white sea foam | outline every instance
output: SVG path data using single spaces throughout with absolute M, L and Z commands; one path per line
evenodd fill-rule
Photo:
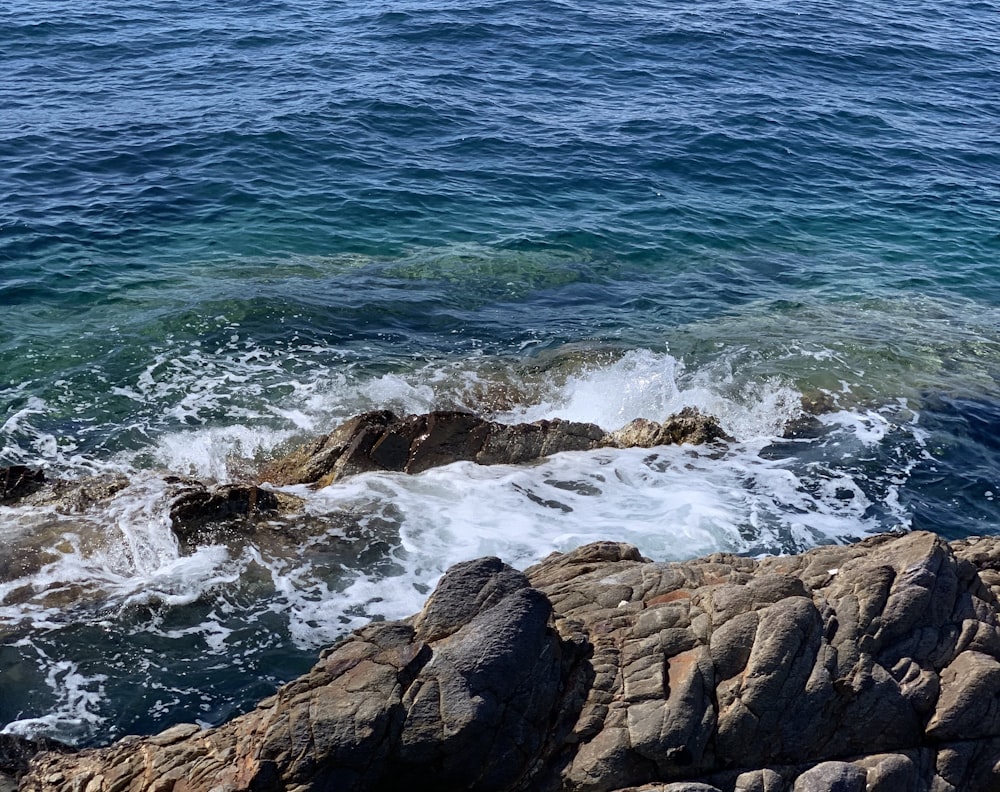
M 140 478 L 115 496 L 104 508 L 86 515 L 56 515 L 49 509 L 30 510 L 20 516 L 16 534 L 30 532 L 33 519 L 47 526 L 47 535 L 58 533 L 58 538 L 48 552 L 56 558 L 20 578 L 0 583 L 0 625 L 16 625 L 29 619 L 37 625 L 62 623 L 66 605 L 88 611 L 112 612 L 142 601 L 179 605 L 194 601 L 208 587 L 237 580 L 239 572 L 230 568 L 228 551 L 222 546 L 205 546 L 188 555 L 182 555 L 168 516 L 164 482 L 154 477 Z M 16 593 L 17 605 L 4 604 Z
M 7 433 L 17 431 L 22 428 L 27 417 L 33 415 L 44 414 L 46 410 L 46 405 L 43 400 L 33 396 L 29 397 L 25 406 L 8 417 L 2 426 L 0 426 L 0 433 Z
M 604 365 L 589 365 L 561 380 L 552 379 L 539 388 L 541 399 L 499 416 L 508 421 L 558 417 L 590 421 L 611 429 L 638 417 L 660 418 L 690 405 L 719 417 L 725 429 L 740 440 L 722 451 L 682 447 L 560 455 L 532 466 L 487 468 L 461 463 L 415 476 L 376 474 L 356 477 L 316 494 L 298 487 L 313 517 L 342 512 L 365 516 L 392 506 L 391 535 L 377 540 L 386 546 L 382 565 L 376 571 L 357 568 L 336 576 L 316 561 L 256 556 L 236 562 L 220 548 L 202 548 L 192 557 L 153 564 L 146 571 L 149 582 L 178 573 L 202 582 L 228 580 L 251 562 L 268 573 L 279 607 L 287 610 L 292 636 L 300 644 L 324 641 L 372 616 L 398 616 L 417 608 L 433 582 L 451 563 L 491 553 L 522 567 L 556 549 L 563 551 L 595 539 L 612 538 L 636 543 L 644 553 L 658 559 L 684 558 L 721 549 L 738 552 L 793 551 L 821 542 L 850 540 L 884 525 L 885 511 L 906 522 L 891 483 L 877 493 L 882 511 L 873 517 L 872 487 L 853 470 L 836 466 L 841 450 L 797 466 L 794 459 L 768 459 L 759 454 L 798 410 L 798 393 L 778 380 L 738 385 L 728 361 L 702 371 L 688 372 L 671 355 L 638 349 Z M 299 383 L 292 393 L 297 425 L 316 425 L 323 409 L 348 413 L 378 405 L 404 412 L 429 410 L 482 382 L 479 370 L 458 373 L 453 366 L 441 366 L 410 375 L 390 374 L 356 380 L 341 374 L 328 378 L 329 393 L 315 381 Z M 252 457 L 287 439 L 291 432 L 235 426 L 171 434 L 161 440 L 157 452 L 160 463 L 171 469 L 217 479 L 225 478 L 234 457 Z M 867 447 L 880 442 L 894 429 L 890 419 L 874 411 L 842 412 L 822 417 L 825 426 Z M 118 549 L 142 557 L 144 540 L 140 531 Z M 332 529 L 331 540 L 371 543 L 372 536 L 342 538 Z M 162 599 L 176 584 L 154 585 Z M 228 570 L 213 577 L 212 563 Z
M 251 669 L 257 648 L 278 639 L 310 652 L 373 618 L 398 618 L 418 610 L 438 579 L 453 563 L 492 554 L 522 569 L 551 553 L 601 539 L 628 541 L 656 560 L 675 560 L 718 551 L 752 554 L 795 551 L 826 542 L 847 541 L 909 521 L 898 494 L 923 451 L 918 417 L 902 403 L 881 409 L 843 410 L 820 417 L 821 437 L 780 441 L 781 427 L 799 411 L 799 393 L 779 380 L 742 382 L 725 359 L 710 367 L 688 372 L 669 354 L 638 350 L 601 365 L 588 364 L 514 388 L 533 397 L 497 417 L 512 421 L 559 417 L 594 422 L 611 429 L 638 417 L 662 418 L 688 405 L 717 416 L 736 441 L 708 448 L 690 446 L 563 453 L 531 465 L 484 467 L 461 462 L 415 475 L 379 473 L 356 476 L 325 489 L 288 488 L 305 499 L 309 532 L 284 542 L 254 544 L 252 539 L 229 548 L 209 543 L 183 554 L 171 529 L 165 485 L 154 475 L 133 473 L 133 483 L 92 514 L 66 516 L 43 510 L 18 510 L 48 527 L 56 557 L 20 578 L 0 583 L 0 628 L 57 632 L 76 622 L 114 621 L 137 605 L 152 614 L 142 628 L 166 642 L 200 642 L 203 651 L 239 669 Z M 284 397 L 265 412 L 269 421 L 235 420 L 222 428 L 208 424 L 160 434 L 151 456 L 158 467 L 224 481 L 236 465 L 266 454 L 298 433 L 321 431 L 352 413 L 378 406 L 409 412 L 473 403 L 475 394 L 497 382 L 495 371 L 448 363 L 409 373 L 364 377 L 344 368 L 285 383 Z M 54 656 L 42 663 L 54 681 L 69 680 L 66 696 L 54 699 L 49 714 L 20 717 L 6 728 L 22 733 L 56 733 L 100 728 L 102 680 L 84 675 L 68 659 Z M 232 381 L 214 375 L 198 399 L 178 401 L 189 420 L 225 407 L 224 398 L 210 389 L 231 387 Z M 167 712 L 189 693 L 165 686 L 163 696 L 149 705 Z M 191 605 L 200 615 L 196 623 L 173 627 L 165 615 Z M 19 542 L 33 527 L 14 520 L 5 527 L 5 537 Z M 886 458 L 872 481 L 863 462 L 874 454 Z M 20 433 L 42 405 L 36 404 L 14 421 Z M 150 658 L 150 687 L 158 690 L 156 660 Z M 140 384 L 155 391 L 159 367 Z M 282 637 L 252 638 L 254 632 L 276 630 Z
M 798 411 L 799 392 L 777 380 L 768 380 L 743 387 L 734 393 L 735 381 L 726 359 L 696 372 L 685 372 L 680 362 L 667 353 L 656 353 L 649 350 L 633 350 L 608 365 L 588 366 L 578 373 L 570 375 L 564 384 L 548 389 L 546 401 L 520 407 L 500 417 L 508 421 L 525 420 L 530 421 L 556 417 L 597 424 L 606 429 L 616 429 L 637 418 L 662 420 L 686 407 L 697 407 L 703 412 L 717 417 L 725 430 L 740 440 L 773 435 Z
M 889 420 L 884 416 L 872 410 L 864 410 L 859 412 L 841 411 L 820 416 L 819 420 L 825 425 L 839 427 L 843 429 L 863 445 L 869 447 L 875 446 L 885 439 L 887 433 L 891 428 Z
M 87 675 L 80 673 L 77 663 L 66 660 L 53 660 L 37 647 L 31 646 L 38 655 L 39 663 L 47 668 L 45 683 L 55 697 L 55 704 L 49 712 L 42 716 L 21 718 L 9 722 L 0 729 L 0 733 L 13 734 L 29 738 L 44 736 L 71 739 L 84 728 L 97 728 L 107 719 L 97 711 L 104 696 L 103 684 L 108 678 L 103 674 Z
M 97 468 L 94 462 L 78 452 L 78 445 L 72 436 L 58 436 L 52 432 L 37 428 L 34 418 L 47 415 L 51 408 L 45 400 L 32 396 L 27 399 L 24 406 L 10 415 L 0 427 L 0 459 L 8 463 L 38 465 L 42 464 L 76 472 L 92 472 Z
M 239 461 L 265 457 L 291 438 L 327 430 L 351 415 L 371 409 L 390 409 L 404 415 L 448 407 L 479 411 L 505 422 L 531 421 L 555 417 L 595 423 L 610 431 L 640 417 L 661 420 L 689 405 L 717 417 L 727 433 L 741 440 L 774 436 L 799 409 L 799 392 L 776 379 L 741 384 L 732 374 L 732 363 L 723 357 L 712 366 L 689 372 L 670 354 L 637 349 L 603 365 L 582 364 L 566 377 L 545 376 L 528 379 L 511 368 L 504 373 L 481 359 L 429 363 L 414 371 L 367 376 L 347 366 L 315 371 L 310 379 L 294 378 L 285 381 L 283 398 L 259 410 L 231 409 L 233 380 L 214 365 L 194 383 L 190 382 L 203 358 L 199 352 L 151 365 L 137 389 L 137 397 L 173 401 L 170 411 L 183 422 L 197 424 L 222 409 L 232 421 L 224 426 L 195 426 L 159 434 L 153 454 L 154 462 L 171 471 L 217 480 L 227 479 Z M 493 390 L 529 398 L 505 412 L 490 413 L 491 405 L 477 400 Z M 186 388 L 193 390 L 176 399 L 175 395 Z M 166 378 L 163 368 L 179 380 Z
M 265 456 L 295 434 L 291 431 L 235 424 L 230 426 L 206 428 L 181 432 L 172 432 L 160 438 L 152 455 L 156 464 L 165 470 L 177 475 L 184 475 L 217 481 L 225 481 L 233 477 L 234 472 L 252 463 L 255 458 Z
M 538 561 L 554 550 L 567 551 L 592 540 L 611 539 L 635 543 L 644 554 L 659 560 L 674 560 L 717 551 L 743 552 L 792 551 L 824 542 L 853 540 L 885 526 L 871 511 L 873 500 L 851 471 L 841 471 L 815 463 L 793 471 L 785 460 L 762 459 L 760 444 L 734 444 L 721 453 L 686 446 L 559 454 L 536 465 L 483 467 L 461 462 L 414 476 L 399 474 L 365 474 L 310 495 L 300 487 L 314 513 L 358 512 L 389 502 L 396 517 L 398 538 L 386 557 L 399 572 L 388 577 L 359 570 L 355 580 L 335 596 L 341 604 L 339 612 L 328 611 L 323 634 L 343 628 L 342 612 L 394 618 L 417 610 L 439 575 L 457 561 L 494 554 L 520 568 Z M 308 603 L 292 604 L 293 617 L 314 624 L 322 621 L 310 596 Z M 886 509 L 899 507 L 885 497 Z
M 221 654 L 227 649 L 227 640 L 232 636 L 234 631 L 212 619 L 206 619 L 197 625 L 182 629 L 163 630 L 158 633 L 165 638 L 172 640 L 180 639 L 188 636 L 195 635 L 202 637 L 211 652 Z
M 180 604 L 194 600 L 209 587 L 235 582 L 251 562 L 268 571 L 277 600 L 300 602 L 293 633 L 304 642 L 315 629 L 325 638 L 356 618 L 374 614 L 367 601 L 378 598 L 394 615 L 416 607 L 431 583 L 452 562 L 492 553 L 520 566 L 600 537 L 631 541 L 656 559 L 680 558 L 717 550 L 744 552 L 794 550 L 820 542 L 853 538 L 882 525 L 872 513 L 872 504 L 906 522 L 894 490 L 910 472 L 904 468 L 876 492 L 858 471 L 838 465 L 852 442 L 867 448 L 883 443 L 899 424 L 878 411 L 838 412 L 820 418 L 844 445 L 800 464 L 793 458 L 766 459 L 759 454 L 798 408 L 798 393 L 778 380 L 738 385 L 727 362 L 689 373 L 669 354 L 637 349 L 603 365 L 588 365 L 562 379 L 549 379 L 538 388 L 539 399 L 500 416 L 508 421 L 560 417 L 618 427 L 636 417 L 662 418 L 688 405 L 717 416 L 738 441 L 723 451 L 685 448 L 564 454 L 532 466 L 487 468 L 462 463 L 416 476 L 361 475 L 318 494 L 302 490 L 314 515 L 344 510 L 363 515 L 391 504 L 397 529 L 387 541 L 391 573 L 371 577 L 365 569 L 352 570 L 335 585 L 308 560 L 297 567 L 290 559 L 234 558 L 222 546 L 206 546 L 182 557 L 167 518 L 163 486 L 155 477 L 142 478 L 113 500 L 103 513 L 77 521 L 107 532 L 95 546 L 68 528 L 58 560 L 27 577 L 0 585 L 0 599 L 20 585 L 45 593 L 74 583 L 101 591 L 104 601 L 121 605 L 147 600 Z M 320 388 L 320 378 L 295 385 L 283 410 L 294 415 L 296 426 L 316 426 L 324 409 L 347 414 L 381 402 L 405 412 L 430 409 L 484 382 L 478 369 L 463 372 L 448 364 L 411 375 L 391 374 L 356 380 L 342 373 L 327 378 L 329 393 Z M 262 455 L 292 436 L 294 430 L 234 424 L 166 434 L 159 439 L 154 459 L 169 470 L 225 481 L 234 461 Z M 148 396 L 161 369 L 179 365 L 165 358 L 149 368 L 140 380 L 137 397 Z M 331 626 L 313 612 L 333 594 L 343 603 Z M 45 405 L 28 406 L 20 421 Z

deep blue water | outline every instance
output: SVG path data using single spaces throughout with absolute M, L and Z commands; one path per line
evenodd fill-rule
M 179 556 L 154 493 L 142 492 L 82 521 L 0 511 L 7 547 L 45 549 L 48 564 L 0 585 L 0 722 L 88 743 L 196 718 L 215 723 L 303 668 L 319 646 L 365 618 L 409 612 L 446 561 L 488 549 L 521 564 L 578 536 L 525 500 L 509 545 L 476 538 L 485 503 L 558 480 L 597 477 L 593 465 L 613 464 L 628 492 L 605 483 L 577 521 L 636 542 L 653 557 L 681 557 L 705 551 L 784 552 L 888 529 L 931 529 L 953 538 L 1000 527 L 1000 166 L 1000 5 L 994 2 L 635 2 L 425 2 L 81 3 L 15 0 L 0 11 L 0 464 L 27 463 L 66 477 L 116 470 L 136 477 L 167 470 L 220 480 L 362 409 L 462 407 L 509 419 L 562 415 L 609 424 L 690 404 L 718 413 L 739 442 L 720 460 L 574 461 L 572 471 L 510 472 L 527 480 L 483 482 L 466 470 L 411 483 L 373 481 L 335 507 L 362 516 L 350 558 L 318 549 L 305 568 L 261 548 L 208 548 L 193 560 Z M 802 395 L 824 398 L 832 411 L 793 438 L 780 438 Z M 351 578 L 404 581 L 382 601 Z M 237 647 L 247 648 L 237 676 L 227 670 Z M 320 515 L 341 495 L 325 494 L 311 508 Z M 309 610 L 327 597 L 334 617 Z M 60 595 L 71 579 L 86 595 Z

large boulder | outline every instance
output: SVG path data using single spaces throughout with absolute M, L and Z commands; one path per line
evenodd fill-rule
M 193 725 L 180 725 L 148 739 L 129 738 L 105 749 L 83 751 L 70 758 L 45 753 L 22 783 L 22 789 L 138 790 L 283 789 L 389 790 L 394 789 L 512 789 L 534 776 L 563 745 L 563 739 L 583 699 L 578 693 L 585 685 L 586 640 L 580 635 L 563 636 L 553 627 L 550 601 L 521 574 L 493 557 L 458 565 L 447 574 L 417 618 L 365 627 L 323 656 L 313 670 L 261 703 L 257 709 L 217 729 L 205 731 Z
M 20 786 L 25 790 L 323 790 L 550 790 L 616 792 L 908 790 L 1000 790 L 1000 633 L 997 596 L 1000 538 L 947 543 L 929 533 L 875 537 L 851 546 L 824 547 L 796 556 L 755 560 L 721 553 L 685 563 L 650 563 L 631 545 L 605 541 L 551 557 L 522 573 L 490 558 L 458 565 L 445 575 L 419 615 L 403 621 L 369 625 L 324 654 L 315 668 L 245 715 L 213 730 L 190 725 L 70 756 L 42 754 Z

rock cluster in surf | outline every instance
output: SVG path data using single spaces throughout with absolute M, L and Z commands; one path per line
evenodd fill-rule
M 445 575 L 420 613 L 406 620 L 369 625 L 326 652 L 312 670 L 239 718 L 212 730 L 184 724 L 150 738 L 129 738 L 109 747 L 71 755 L 41 754 L 20 784 L 25 792 L 148 790 L 488 790 L 700 792 L 812 792 L 924 790 L 987 790 L 1000 788 L 1000 604 L 1000 538 L 985 538 L 946 543 L 931 533 L 877 537 L 849 546 L 822 547 L 797 556 L 757 560 L 722 554 L 683 563 L 653 563 L 628 544 L 600 543 L 550 557 L 522 574 L 491 557 L 458 565 Z
M 195 479 L 167 476 L 171 525 L 184 547 L 219 538 L 213 526 L 232 521 L 243 522 L 237 533 L 250 534 L 275 528 L 266 522 L 276 516 L 300 510 L 303 500 L 273 487 L 302 484 L 320 488 L 350 475 L 376 471 L 416 473 L 462 460 L 485 465 L 527 463 L 564 451 L 586 451 L 602 448 L 650 447 L 687 443 L 703 444 L 727 438 L 716 418 L 688 407 L 660 422 L 638 418 L 619 430 L 607 432 L 596 425 L 557 419 L 515 424 L 502 424 L 468 412 L 446 411 L 400 416 L 384 409 L 355 416 L 328 433 L 265 465 L 252 482 L 212 485 Z M 108 499 L 129 484 L 125 477 L 94 477 L 73 481 L 47 478 L 43 471 L 20 466 L 0 468 L 0 505 L 50 505 L 63 512 L 77 512 Z

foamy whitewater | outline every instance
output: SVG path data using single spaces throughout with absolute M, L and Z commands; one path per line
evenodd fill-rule
M 440 1 L 325 3 L 263 0 L 247 10 L 218 0 L 194 4 L 20 0 L 0 10 L 0 466 L 27 465 L 54 479 L 122 476 L 123 487 L 109 499 L 70 514 L 53 506 L 0 505 L 0 730 L 93 745 L 183 722 L 222 723 L 309 668 L 321 648 L 365 622 L 413 614 L 450 564 L 491 553 L 519 567 L 594 539 L 623 540 L 663 562 L 712 552 L 787 553 L 884 531 L 931 530 L 949 538 L 997 532 L 1000 521 L 1000 91 L 1000 16 L 991 2 L 833 3 Z M 465 409 L 506 423 L 561 417 L 614 429 L 637 417 L 660 420 L 689 405 L 717 417 L 733 441 L 710 446 L 563 454 L 523 467 L 452 465 L 417 475 L 358 475 L 326 489 L 290 488 L 306 508 L 255 533 L 231 524 L 183 546 L 171 530 L 167 475 L 220 483 L 251 480 L 265 462 L 367 410 Z
M 852 541 L 875 531 L 908 529 L 909 517 L 898 496 L 913 466 L 928 455 L 918 415 L 901 402 L 872 409 L 835 409 L 818 417 L 809 437 L 781 439 L 786 424 L 801 415 L 800 394 L 777 380 L 759 383 L 737 399 L 726 395 L 727 378 L 714 388 L 705 373 L 682 377 L 680 363 L 668 354 L 636 349 L 604 364 L 587 363 L 563 376 L 546 375 L 529 388 L 547 400 L 519 405 L 495 416 L 508 422 L 560 417 L 617 428 L 637 417 L 663 417 L 691 405 L 717 416 L 735 442 L 712 445 L 563 453 L 532 465 L 487 467 L 463 462 L 417 474 L 362 474 L 317 491 L 303 486 L 285 488 L 306 500 L 305 514 L 291 519 L 285 539 L 235 539 L 183 553 L 171 529 L 165 485 L 159 470 L 223 482 L 251 456 L 267 457 L 293 435 L 293 430 L 255 431 L 246 426 L 164 435 L 151 452 L 157 467 L 140 473 L 130 453 L 108 462 L 108 472 L 128 471 L 133 481 L 106 506 L 70 517 L 45 508 L 3 507 L 4 540 L 16 558 L 42 548 L 37 570 L 0 582 L 0 624 L 17 654 L 31 659 L 34 669 L 32 697 L 47 701 L 46 713 L 12 720 L 5 730 L 24 735 L 47 734 L 77 741 L 118 734 L 120 721 L 149 730 L 183 712 L 206 725 L 250 702 L 250 696 L 307 665 L 318 649 L 371 619 L 397 619 L 418 610 L 442 572 L 458 561 L 493 554 L 522 569 L 551 553 L 608 537 L 633 543 L 654 560 L 676 560 L 717 551 L 753 554 L 796 551 L 829 541 Z M 459 401 L 484 380 L 445 369 L 341 383 L 320 399 L 313 387 L 303 387 L 287 420 L 302 429 L 332 424 L 336 415 L 383 403 L 411 413 Z M 894 475 L 868 476 L 863 459 L 890 455 Z M 43 406 L 35 404 L 11 420 L 22 430 Z M 197 409 L 209 409 L 217 402 L 205 386 Z M 123 688 L 129 691 L 130 721 L 119 712 Z M 40 448 L 58 446 L 57 439 L 34 436 Z M 96 634 L 114 650 L 90 645 Z M 792 454 L 774 452 L 785 444 L 796 447 Z

